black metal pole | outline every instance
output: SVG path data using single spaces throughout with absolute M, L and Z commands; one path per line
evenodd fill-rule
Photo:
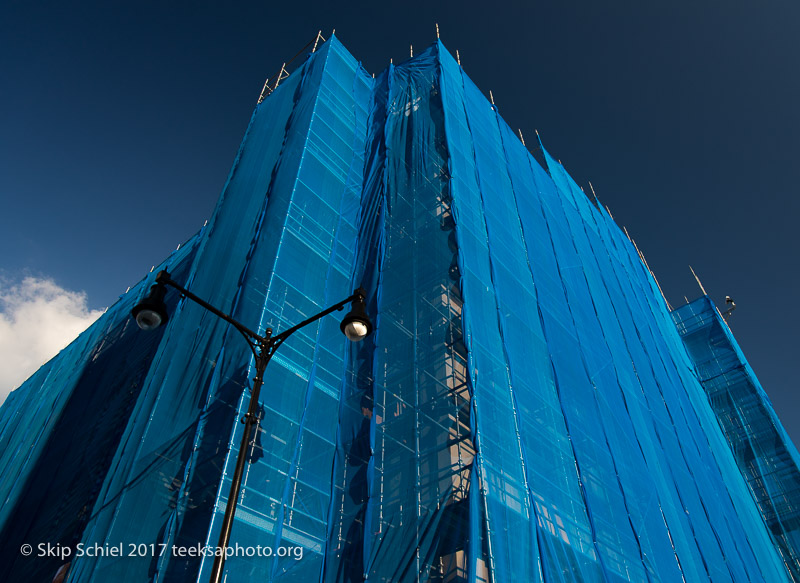
M 258 421 L 257 411 L 260 391 L 263 384 L 263 378 L 266 367 L 272 355 L 274 343 L 271 338 L 265 343 L 260 344 L 256 362 L 256 373 L 247 412 L 243 420 L 245 426 L 233 476 L 222 524 L 219 540 L 215 555 L 210 583 L 221 583 L 226 553 L 230 539 L 235 512 L 237 507 L 252 428 Z

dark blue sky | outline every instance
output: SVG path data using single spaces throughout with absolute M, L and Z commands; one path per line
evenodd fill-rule
M 674 306 L 700 294 L 687 265 L 692 265 L 717 304 L 730 294 L 738 304 L 730 325 L 794 440 L 800 442 L 796 364 L 798 313 L 793 295 L 800 285 L 797 269 L 800 102 L 798 24 L 800 4 L 790 0 L 645 3 L 631 0 L 614 2 L 454 2 L 422 3 L 248 2 L 230 6 L 212 2 L 52 2 L 7 0 L 0 8 L 0 273 L 15 278 L 27 273 L 52 277 L 65 288 L 87 291 L 91 308 L 107 306 L 203 224 L 212 212 L 263 83 L 321 29 L 326 37 L 332 30 L 369 71 L 377 73 L 390 61 L 407 59 L 412 44 L 420 50 L 434 41 L 436 21 L 451 52 L 459 51 L 465 70 L 486 94 L 491 89 L 503 117 L 533 145 L 537 128 L 549 150 L 584 187 L 590 181 L 619 224 L 627 226 Z

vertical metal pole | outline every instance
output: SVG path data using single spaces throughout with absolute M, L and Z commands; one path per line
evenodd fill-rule
M 280 73 L 279 72 L 278 78 L 273 89 L 273 91 L 277 88 L 281 80 L 284 78 L 283 75 L 286 71 L 285 70 L 286 63 L 283 63 Z M 288 78 L 288 73 L 287 76 Z
M 233 476 L 214 562 L 210 583 L 221 583 L 225 559 L 225 553 L 229 544 L 233 520 L 238 502 L 247 454 L 248 446 L 253 425 L 258 421 L 257 413 L 260 390 L 263 383 L 263 375 L 271 356 L 272 341 L 268 341 L 259 345 L 259 351 L 256 361 L 256 374 L 247 412 L 244 421 L 245 426 Z
M 259 104 L 264 100 L 266 91 L 267 91 L 268 87 L 269 78 L 267 78 L 263 86 L 257 103 Z

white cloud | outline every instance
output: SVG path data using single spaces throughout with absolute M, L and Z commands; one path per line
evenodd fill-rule
M 102 314 L 102 310 L 88 310 L 86 293 L 66 290 L 49 279 L 28 276 L 16 283 L 0 278 L 0 404 L 4 401 L 10 391 L 17 387 L 42 365 L 66 346 Z

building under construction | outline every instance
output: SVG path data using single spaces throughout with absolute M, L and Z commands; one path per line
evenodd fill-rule
M 68 582 L 206 581 L 210 575 L 214 554 L 174 552 L 217 545 L 254 375 L 253 354 L 235 328 L 173 291 L 166 296 L 170 319 L 157 330 L 143 333 L 129 315 L 162 268 L 187 289 L 256 331 L 287 329 L 364 287 L 374 332 L 359 344 L 348 342 L 331 315 L 287 338 L 267 369 L 255 435 L 250 443 L 230 544 L 261 551 L 236 553 L 225 561 L 224 580 L 299 582 L 605 582 L 800 581 L 800 458 L 716 308 L 707 297 L 671 312 L 641 254 L 594 195 L 587 196 L 540 144 L 542 166 L 441 43 L 372 77 L 335 37 L 315 47 L 303 64 L 264 88 L 214 213 L 204 228 L 119 299 L 97 322 L 14 392 L 0 410 L 0 580 L 47 581 L 69 561 Z M 38 557 L 40 542 L 69 551 Z M 122 556 L 78 551 L 120 547 Z M 22 544 L 33 544 L 33 555 L 21 554 Z

